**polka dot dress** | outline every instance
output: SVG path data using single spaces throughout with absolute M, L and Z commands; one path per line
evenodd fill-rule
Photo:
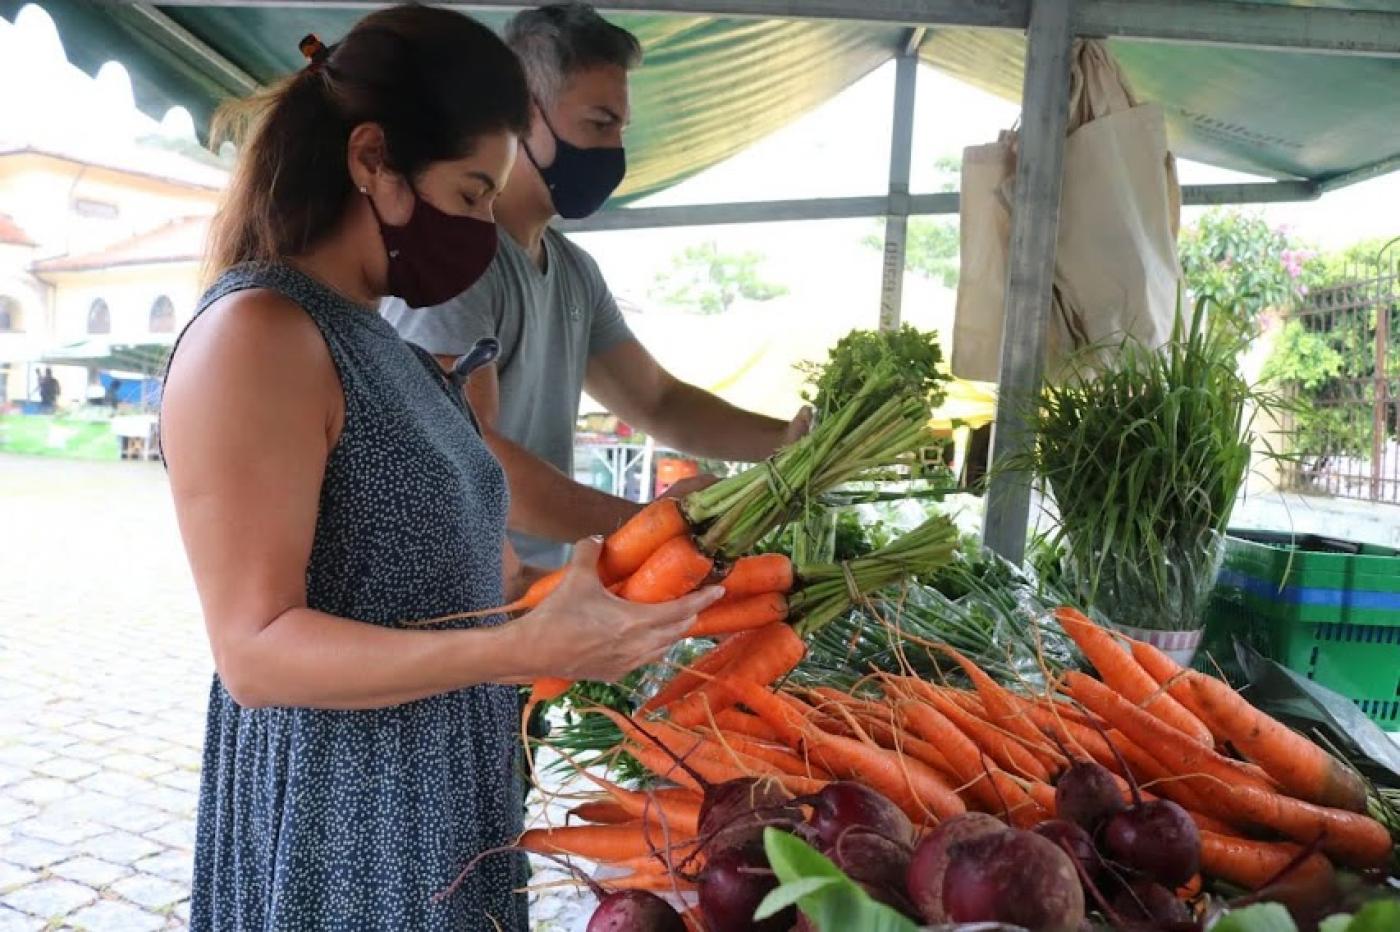
M 488 859 L 446 904 L 431 902 L 476 852 L 514 840 L 522 825 L 517 689 L 504 686 L 478 686 L 383 710 L 355 711 L 238 707 L 216 676 L 211 688 L 199 808 L 191 919 L 195 932 L 330 930 L 448 930 L 526 932 L 524 861 L 511 854 Z M 507 503 L 505 476 L 432 359 L 400 339 L 389 323 L 286 266 L 244 265 L 226 272 L 201 301 L 200 310 L 231 292 L 252 288 L 276 289 L 301 305 L 321 330 L 345 391 L 343 435 L 328 459 L 307 578 L 309 607 L 342 617 L 392 628 L 408 620 L 502 604 L 501 567 Z

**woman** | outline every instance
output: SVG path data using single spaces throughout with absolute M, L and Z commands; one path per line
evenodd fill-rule
M 333 48 L 313 47 L 309 67 L 251 104 L 240 163 L 212 236 L 212 262 L 220 274 L 177 347 L 164 390 L 163 442 L 181 530 L 198 587 L 217 670 L 209 706 L 191 916 L 194 930 L 278 929 L 526 930 L 521 859 L 488 860 L 446 904 L 430 902 L 473 852 L 511 840 L 520 830 L 517 685 L 545 675 L 610 680 L 658 655 L 719 592 L 711 591 L 662 606 L 634 606 L 607 595 L 595 577 L 598 541 L 581 542 L 567 582 L 536 610 L 514 621 L 423 630 L 405 622 L 502 604 L 506 488 L 500 467 L 484 446 L 457 391 L 427 355 L 408 347 L 374 309 L 390 293 L 416 306 L 436 304 L 468 287 L 494 255 L 493 201 L 508 175 L 530 106 L 520 65 L 488 29 L 456 13 L 414 5 L 374 12 Z

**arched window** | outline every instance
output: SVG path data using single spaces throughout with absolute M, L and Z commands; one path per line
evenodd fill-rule
M 175 310 L 172 302 L 166 295 L 160 295 L 150 308 L 148 330 L 153 333 L 169 333 L 175 330 Z
M 23 322 L 21 308 L 18 299 L 8 295 L 0 294 L 0 333 L 11 332 L 20 332 L 23 328 Z
M 87 333 L 92 334 L 106 334 L 111 332 L 111 319 L 110 310 L 105 300 L 99 298 L 94 300 L 89 309 L 87 321 Z

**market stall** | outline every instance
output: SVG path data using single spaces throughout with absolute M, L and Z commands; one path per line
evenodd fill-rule
M 1195 317 L 1166 344 L 1113 355 L 1043 386 L 1075 37 L 1106 37 L 1132 79 L 1165 109 L 1175 152 L 1281 179 L 1253 185 L 1184 189 L 1188 204 L 1302 198 L 1396 167 L 1400 144 L 1400 10 L 1242 2 L 1115 0 L 862 0 L 613 0 L 651 49 L 653 66 L 639 77 L 637 168 L 621 200 L 588 228 L 874 215 L 888 218 L 881 332 L 853 334 L 813 377 L 820 417 L 812 434 L 763 463 L 680 500 L 662 499 L 607 540 L 599 572 L 624 600 L 666 602 L 718 578 L 726 598 L 703 613 L 669 658 L 606 696 L 555 680 L 535 683 L 536 703 L 570 698 L 575 716 L 546 740 L 598 792 L 576 800 L 577 824 L 534 828 L 519 841 L 529 851 L 608 868 L 598 927 L 683 929 L 664 899 L 699 898 L 696 927 L 713 929 L 910 929 L 919 923 L 997 921 L 1028 929 L 1077 930 L 1087 917 L 1114 927 L 1185 928 L 1286 929 L 1326 919 L 1328 930 L 1400 928 L 1394 892 L 1400 761 L 1377 725 L 1397 724 L 1395 703 L 1364 706 L 1243 648 L 1236 655 L 1253 689 L 1245 699 L 1194 642 L 1221 556 L 1220 546 L 1248 459 L 1253 395 L 1234 370 L 1229 339 Z M 949 389 L 941 348 L 925 334 L 899 327 L 905 222 L 911 213 L 955 212 L 958 195 L 909 192 L 912 98 L 919 59 L 1023 98 L 1008 247 L 995 454 L 983 549 L 964 541 L 936 505 L 911 522 L 871 518 L 892 502 L 937 502 L 941 479 L 932 422 Z M 889 189 L 875 197 L 636 210 L 622 206 L 735 152 L 889 57 L 899 58 Z M 119 54 L 127 53 L 146 105 L 189 100 L 199 112 L 296 65 L 285 36 L 333 27 L 354 8 L 195 3 L 66 7 L 59 27 Z M 1024 566 L 1032 480 L 1059 501 L 1058 534 Z M 1396 660 L 1393 623 L 1349 617 L 1336 626 L 1363 625 L 1380 665 Z M 504 612 L 535 605 L 559 578 L 549 576 Z M 1344 632 L 1314 628 L 1317 653 Z

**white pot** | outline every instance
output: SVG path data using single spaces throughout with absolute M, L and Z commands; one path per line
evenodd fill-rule
M 1113 627 L 1129 637 L 1156 647 L 1182 667 L 1189 667 L 1199 649 L 1203 637 L 1204 629 L 1177 631 L 1145 629 L 1114 623 Z

